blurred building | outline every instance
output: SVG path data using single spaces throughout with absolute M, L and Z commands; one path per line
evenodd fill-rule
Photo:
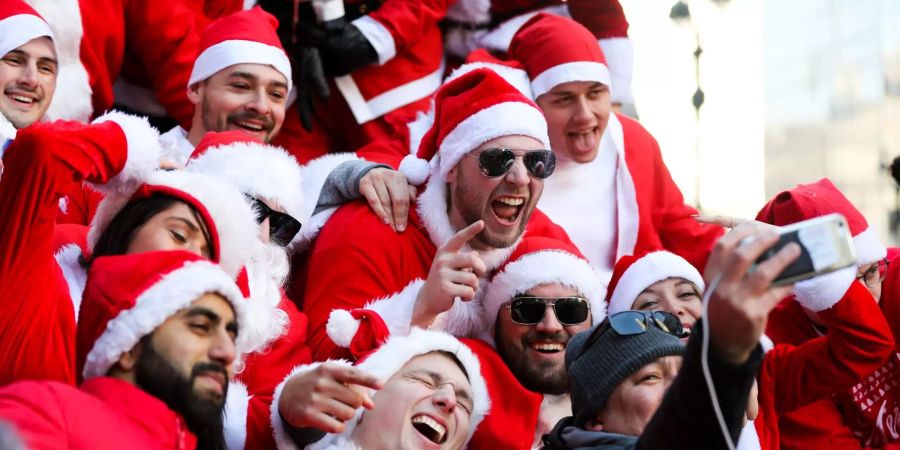
M 763 5 L 763 69 L 765 116 L 765 191 L 767 197 L 794 185 L 828 177 L 858 206 L 883 239 L 898 243 L 896 214 L 898 195 L 895 183 L 886 169 L 895 156 L 900 155 L 900 2 L 893 0 L 766 0 Z

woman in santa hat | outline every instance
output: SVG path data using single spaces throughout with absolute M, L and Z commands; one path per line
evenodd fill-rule
M 249 258 L 256 229 L 253 212 L 235 189 L 219 181 L 198 174 L 160 171 L 158 133 L 143 119 L 112 111 L 89 126 L 70 122 L 40 123 L 21 131 L 3 155 L 4 165 L 10 170 L 0 183 L 0 236 L 0 336 L 0 385 L 25 378 L 75 382 L 75 324 L 89 261 L 95 256 L 145 252 L 155 250 L 183 249 L 208 257 L 219 264 L 230 276 L 235 277 Z M 88 232 L 86 245 L 68 245 L 56 251 L 54 222 L 62 193 L 85 180 L 106 195 Z
M 783 414 L 847 388 L 879 367 L 892 349 L 892 338 L 886 322 L 863 284 L 853 279 L 854 269 L 850 268 L 797 283 L 794 291 L 798 302 L 819 315 L 831 331 L 828 337 L 796 347 L 787 345 L 772 346 L 771 341 L 764 336 L 761 342 L 767 352 L 758 379 L 758 396 L 749 400 L 747 416 L 753 423 L 744 428 L 739 448 L 780 448 L 778 419 Z M 699 272 L 683 258 L 664 250 L 620 258 L 615 267 L 607 295 L 609 315 L 629 310 L 664 311 L 677 316 L 686 330 L 693 326 L 701 317 L 705 284 Z

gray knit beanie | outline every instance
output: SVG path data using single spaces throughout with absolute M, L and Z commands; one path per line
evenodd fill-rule
M 663 331 L 653 324 L 642 334 L 621 336 L 610 326 L 584 353 L 582 350 L 593 331 L 602 324 L 598 324 L 593 327 L 572 337 L 566 347 L 565 361 L 568 374 L 569 390 L 572 403 L 575 427 L 582 428 L 604 408 L 611 395 L 621 382 L 646 365 L 662 357 L 682 354 L 684 346 L 678 337 Z

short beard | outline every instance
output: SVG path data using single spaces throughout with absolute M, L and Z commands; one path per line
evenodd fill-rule
M 219 116 L 213 113 L 213 111 L 205 97 L 201 101 L 201 120 L 204 128 L 207 132 L 212 131 L 220 132 L 226 131 L 230 122 L 236 122 L 247 119 L 259 120 L 263 122 L 263 127 L 266 133 L 262 141 L 269 143 L 273 136 L 274 124 L 271 119 L 267 116 L 257 114 L 247 111 L 243 111 L 232 113 L 222 120 L 218 120 Z
M 455 185 L 453 189 L 453 197 L 456 201 L 454 202 L 448 199 L 448 210 L 450 205 L 455 206 L 459 212 L 464 222 L 464 227 L 481 220 L 485 220 L 484 211 L 476 211 L 470 206 L 479 204 L 483 200 L 478 193 L 472 193 L 466 186 L 459 171 L 458 171 Z M 533 209 L 527 211 L 528 204 L 524 204 L 520 213 L 522 216 L 520 220 L 519 227 L 515 235 L 511 240 L 493 235 L 486 226 L 475 238 L 484 246 L 491 249 L 510 248 L 523 234 Z M 491 205 L 486 205 L 488 209 Z
M 505 341 L 499 338 L 501 333 L 499 325 L 495 332 L 496 350 L 518 381 L 528 390 L 544 394 L 559 395 L 568 393 L 568 381 L 566 369 L 564 364 L 555 365 L 540 365 L 529 359 L 524 351 L 506 348 Z M 566 343 L 568 339 L 565 332 L 557 333 L 545 333 L 534 331 L 521 337 L 523 348 L 527 348 L 527 344 L 536 340 L 552 341 Z
M 227 382 L 222 398 L 214 400 L 202 397 L 192 388 L 198 375 L 204 372 L 216 372 L 228 379 L 227 372 L 222 366 L 214 363 L 199 363 L 193 366 L 190 378 L 186 378 L 162 356 L 157 352 L 152 343 L 151 335 L 141 339 L 142 347 L 135 368 L 135 381 L 138 387 L 162 401 L 171 409 L 182 416 L 189 430 L 198 437 L 198 450 L 224 450 L 226 446 L 224 437 L 223 410 L 228 387 Z

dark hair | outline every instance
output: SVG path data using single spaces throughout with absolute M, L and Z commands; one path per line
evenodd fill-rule
M 208 243 L 212 242 L 207 225 L 195 208 L 179 199 L 163 194 L 154 194 L 149 197 L 140 199 L 129 203 L 118 212 L 112 219 L 97 241 L 92 252 L 93 257 L 125 254 L 138 229 L 156 215 L 182 202 L 189 207 L 194 217 L 199 223 L 205 239 Z
M 451 359 L 460 369 L 463 373 L 466 378 L 469 379 L 469 375 L 468 372 L 456 354 L 449 351 L 443 350 L 437 350 L 431 353 L 435 353 L 443 355 Z

